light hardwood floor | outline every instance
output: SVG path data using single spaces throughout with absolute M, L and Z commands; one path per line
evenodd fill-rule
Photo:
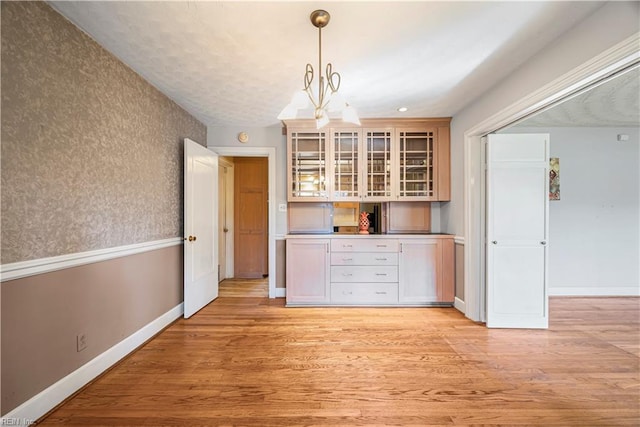
M 551 321 L 549 330 L 491 330 L 470 321 L 453 308 L 285 308 L 283 299 L 271 300 L 264 297 L 225 296 L 222 287 L 220 297 L 189 320 L 179 320 L 46 418 L 41 425 L 110 426 L 194 426 L 227 425 L 264 426 L 323 425 L 494 425 L 597 426 L 640 425 L 639 298 L 552 298 L 550 304 Z

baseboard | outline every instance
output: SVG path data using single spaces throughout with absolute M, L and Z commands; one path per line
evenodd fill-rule
M 457 297 L 455 297 L 454 302 L 454 308 L 455 308 L 459 311 L 464 314 L 466 311 L 465 302 Z
M 286 288 L 276 288 L 276 293 L 275 297 L 277 298 L 281 298 L 286 297 Z
M 640 296 L 640 285 L 635 286 L 619 286 L 579 287 L 573 287 L 569 286 L 559 287 L 549 287 L 548 292 L 549 296 Z
M 7 281 L 83 265 L 136 254 L 178 245 L 183 243 L 183 239 L 179 237 L 172 238 L 116 247 L 43 258 L 0 265 L 0 281 Z
M 14 420 L 37 420 L 46 414 L 58 405 L 140 346 L 178 318 L 183 314 L 183 303 L 181 303 L 98 356 L 8 413 L 0 419 L 0 425 L 13 425 Z

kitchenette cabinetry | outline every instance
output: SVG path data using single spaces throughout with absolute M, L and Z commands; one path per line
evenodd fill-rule
M 436 119 L 412 119 L 408 120 L 362 119 L 362 128 L 346 127 L 340 123 L 335 123 L 328 129 L 315 130 L 315 121 L 297 120 L 287 122 L 287 139 L 289 163 L 288 172 L 288 201 L 351 201 L 374 202 L 403 201 L 446 201 L 450 199 L 450 167 L 449 118 Z
M 387 306 L 402 305 L 417 305 L 421 306 L 438 305 L 451 306 L 454 299 L 454 250 L 453 237 L 448 235 L 387 235 L 365 236 L 334 235 L 329 238 L 325 236 L 289 235 L 287 239 L 287 305 L 383 305 Z

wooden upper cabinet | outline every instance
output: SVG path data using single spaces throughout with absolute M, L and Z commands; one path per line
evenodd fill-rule
M 362 175 L 361 171 L 362 167 L 361 150 L 362 133 L 360 129 L 342 129 L 339 128 L 330 130 L 329 154 L 328 176 L 332 177 L 329 194 L 330 200 L 339 201 L 360 201 L 362 194 Z
M 288 201 L 354 201 L 375 202 L 398 201 L 450 201 L 450 137 L 449 128 L 450 118 L 430 119 L 362 119 L 362 129 L 344 125 L 340 122 L 332 123 L 330 127 L 319 130 L 315 129 L 315 122 L 311 120 L 286 121 L 289 165 L 288 170 Z
M 327 165 L 327 132 L 323 130 L 318 131 L 314 129 L 297 129 L 289 128 L 287 133 L 288 155 L 288 201 L 325 201 L 329 200 Z
M 361 149 L 364 156 L 364 163 L 363 167 L 364 175 L 364 201 L 371 202 L 395 200 L 396 192 L 393 184 L 394 156 L 394 140 L 393 129 L 365 129 L 364 134 L 364 143 Z
M 437 161 L 434 157 L 435 143 L 437 136 L 437 130 L 433 128 L 401 128 L 396 130 L 397 166 L 396 170 L 397 194 L 397 200 L 418 200 L 422 201 L 437 200 L 436 180 L 434 180 L 434 170 L 437 166 Z

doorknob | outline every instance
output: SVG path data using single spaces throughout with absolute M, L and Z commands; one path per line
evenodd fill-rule
M 196 241 L 196 236 L 191 236 L 191 234 L 188 238 L 188 241 Z

